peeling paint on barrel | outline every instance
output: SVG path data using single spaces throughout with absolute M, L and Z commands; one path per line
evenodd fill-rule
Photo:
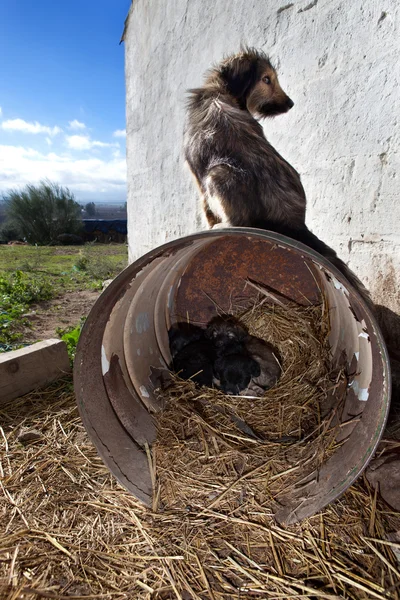
M 140 386 L 139 390 L 142 397 L 149 398 L 150 396 L 150 395 L 147 389 L 143 384 L 142 386 Z
M 110 367 L 110 363 L 108 359 L 107 360 L 106 352 L 104 346 L 105 345 L 102 345 L 101 350 L 101 356 L 102 372 L 103 376 L 108 372 Z
M 136 318 L 136 329 L 137 333 L 141 334 L 145 332 L 149 329 L 150 325 L 150 323 L 148 313 L 139 313 Z

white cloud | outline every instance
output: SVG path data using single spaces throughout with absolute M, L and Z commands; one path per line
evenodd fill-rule
M 69 128 L 73 130 L 79 130 L 86 129 L 86 125 L 82 122 L 81 122 L 76 119 L 69 121 Z
M 0 106 L 0 118 L 2 115 L 2 109 Z
M 43 125 L 36 121 L 34 123 L 28 122 L 22 119 L 18 118 L 16 119 L 12 119 L 6 120 L 1 123 L 1 128 L 5 130 L 15 131 L 19 131 L 25 133 L 36 134 L 43 133 L 52 136 L 56 135 L 62 132 L 61 128 L 57 126 L 51 127 Z
M 66 154 L 48 153 L 42 153 L 30 148 L 6 145 L 0 145 L 0 191 L 37 182 L 45 178 L 55 181 L 70 188 L 76 195 L 78 200 L 96 199 L 113 200 L 121 201 L 125 199 L 126 193 L 125 185 L 126 179 L 126 163 L 125 158 L 113 158 L 107 160 L 96 157 L 77 159 Z
M 110 147 L 115 148 L 119 148 L 119 143 L 113 143 L 103 142 L 96 140 L 91 140 L 90 136 L 84 135 L 67 135 L 65 139 L 68 147 L 74 150 L 87 150 L 98 147 L 101 148 L 105 148 Z
M 119 143 L 110 143 L 98 141 L 97 142 L 96 140 L 92 142 L 92 146 L 95 147 L 106 147 L 119 148 Z
M 126 130 L 124 129 L 118 129 L 113 132 L 113 137 L 126 137 Z
M 91 148 L 91 142 L 89 137 L 88 136 L 80 135 L 73 135 L 69 136 L 66 136 L 66 138 L 67 146 L 72 149 L 85 150 L 87 150 Z
M 46 137 L 46 142 L 50 147 L 53 143 L 52 141 L 51 138 L 47 137 Z

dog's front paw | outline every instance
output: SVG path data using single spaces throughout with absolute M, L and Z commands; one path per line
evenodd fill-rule
M 220 229 L 231 228 L 232 226 L 227 222 L 220 222 L 222 223 L 218 223 L 214 225 L 213 225 L 211 229 Z

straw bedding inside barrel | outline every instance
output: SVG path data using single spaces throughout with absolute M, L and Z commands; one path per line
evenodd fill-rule
M 157 466 L 157 486 L 154 509 L 159 507 L 179 509 L 194 503 L 197 507 L 209 508 L 211 498 L 224 492 L 224 503 L 234 501 L 243 510 L 243 497 L 254 497 L 268 511 L 274 508 L 274 500 L 311 474 L 317 478 L 319 468 L 336 447 L 335 437 L 340 426 L 338 417 L 346 391 L 345 369 L 332 366 L 328 339 L 329 329 L 329 316 L 324 304 L 306 307 L 293 304 L 267 304 L 264 296 L 256 300 L 252 306 L 237 314 L 238 319 L 247 326 L 249 333 L 273 344 L 278 350 L 282 368 L 282 374 L 277 384 L 260 398 L 224 395 L 221 391 L 205 387 L 199 388 L 190 381 L 183 381 L 177 376 L 162 394 L 167 403 L 164 411 L 158 416 L 158 438 L 152 450 Z
M 207 510 L 192 503 L 191 507 L 154 513 L 119 486 L 103 464 L 89 440 L 79 417 L 70 380 L 65 380 L 0 408 L 0 599 L 16 600 L 103 598 L 113 600 L 263 599 L 294 598 L 398 599 L 400 575 L 395 553 L 400 551 L 400 542 L 387 540 L 387 533 L 400 530 L 400 515 L 388 509 L 362 479 L 336 502 L 314 517 L 290 527 L 281 527 L 274 522 L 269 509 L 247 493 L 244 484 L 252 485 L 256 473 L 242 472 L 242 508 L 237 508 L 235 497 L 226 493 L 222 475 L 216 484 L 209 486 Z M 198 489 L 201 484 L 193 473 L 179 483 Z M 224 447 L 217 437 L 209 446 L 209 459 Z M 160 467 L 151 460 L 155 472 Z

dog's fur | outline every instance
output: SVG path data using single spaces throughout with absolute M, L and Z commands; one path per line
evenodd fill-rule
M 261 396 L 267 390 L 274 386 L 278 380 L 281 374 L 281 368 L 277 359 L 278 354 L 272 345 L 257 337 L 249 335 L 245 342 L 245 347 L 254 360 L 260 365 L 260 375 L 253 377 L 248 387 L 243 394 L 248 393 Z
M 214 370 L 217 381 L 213 380 L 217 386 L 221 386 L 226 393 L 238 393 L 262 396 L 265 391 L 275 385 L 281 374 L 281 369 L 277 359 L 278 353 L 273 346 L 263 340 L 249 334 L 245 326 L 231 315 L 214 317 L 207 326 L 205 336 L 214 342 L 217 358 Z M 241 377 L 235 372 L 241 372 Z M 258 364 L 258 369 L 253 363 Z M 225 388 L 229 388 L 229 392 Z
M 248 336 L 248 331 L 236 318 L 231 315 L 213 317 L 208 324 L 205 331 L 205 336 L 213 342 L 217 352 L 223 352 L 228 346 L 243 345 Z
M 276 72 L 267 56 L 258 50 L 247 48 L 238 54 L 229 57 L 209 72 L 203 87 L 190 91 L 184 140 L 185 157 L 199 187 L 203 200 L 205 214 L 210 226 L 251 227 L 265 229 L 286 235 L 305 244 L 330 260 L 360 292 L 366 302 L 373 307 L 368 292 L 359 280 L 337 256 L 335 252 L 310 231 L 305 224 L 306 198 L 299 174 L 269 143 L 257 118 L 273 117 L 286 112 L 293 106 L 293 102 L 280 87 Z
M 203 338 L 204 338 L 205 331 L 200 327 L 184 322 L 180 322 L 173 325 L 168 331 L 169 345 L 172 359 L 174 360 L 176 356 L 184 347 L 190 343 L 195 342 Z
M 227 394 L 237 395 L 251 384 L 252 378 L 260 375 L 260 365 L 248 354 L 244 348 L 241 348 L 240 352 L 229 353 L 220 356 L 214 363 L 214 371 L 215 377 L 214 384 Z
M 205 338 L 204 330 L 198 327 L 183 323 L 172 327 L 169 331 L 169 336 L 170 348 L 172 359 L 172 368 L 182 379 L 191 379 L 199 385 L 211 387 L 213 383 L 213 379 L 215 355 L 214 347 L 211 341 Z
M 249 336 L 246 328 L 234 317 L 229 315 L 215 317 L 209 322 L 204 335 L 214 344 L 216 355 L 216 360 L 214 364 L 214 385 L 228 394 L 238 394 L 243 390 L 249 386 L 253 377 L 260 376 L 261 370 L 259 365 L 250 354 L 247 349 L 245 343 Z
M 184 142 L 185 157 L 203 195 L 205 212 L 210 226 L 223 222 L 227 225 L 257 227 L 261 221 L 269 220 L 288 225 L 302 226 L 305 219 L 306 198 L 298 173 L 278 154 L 265 138 L 262 127 L 253 116 L 270 117 L 286 112 L 293 106 L 293 102 L 280 87 L 276 72 L 266 55 L 253 49 L 248 49 L 238 55 L 228 58 L 210 72 L 202 88 L 192 90 L 188 106 L 188 116 Z

